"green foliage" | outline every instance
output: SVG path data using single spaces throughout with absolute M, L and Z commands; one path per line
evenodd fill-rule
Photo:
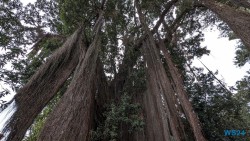
M 0 4 L 1 9 L 0 20 L 1 18 L 0 25 L 0 30 L 1 28 L 0 35 L 0 47 L 4 47 L 5 49 L 10 48 L 11 48 L 11 45 L 13 45 L 18 42 L 22 40 L 21 36 L 23 35 L 22 28 L 23 28 L 21 23 L 20 22 L 22 6 L 21 2 L 18 0 L 11 0 L 7 1 L 1 1 Z M 16 37 L 13 37 L 15 36 L 19 37 L 19 41 L 18 41 Z M 13 47 L 17 47 L 16 45 Z
M 0 19 L 1 17 L 0 26 L 1 31 L 0 34 L 0 47 L 2 51 L 0 54 L 0 80 L 11 87 L 13 91 L 18 90 L 30 77 L 43 62 L 45 58 L 49 56 L 54 49 L 51 48 L 44 52 L 43 51 L 38 55 L 33 58 L 27 58 L 27 47 L 36 42 L 43 37 L 44 31 L 44 26 L 50 26 L 51 32 L 55 31 L 55 23 L 58 22 L 57 16 L 55 16 L 57 12 L 55 8 L 56 8 L 55 2 L 42 0 L 37 2 L 33 4 L 28 4 L 27 6 L 23 6 L 19 0 L 9 0 L 4 2 L 0 1 L 0 12 L 1 10 Z M 2 97 L 9 93 L 8 89 L 4 88 L 4 90 L 0 92 L 0 97 Z M 51 42 L 46 44 L 55 44 L 51 46 L 56 46 L 57 42 L 50 39 Z M 39 46 L 44 46 L 40 44 Z M 11 66 L 11 69 L 8 67 Z
M 43 127 L 48 116 L 52 111 L 56 104 L 59 100 L 63 91 L 65 91 L 65 89 L 62 89 L 61 92 L 59 92 L 57 96 L 50 101 L 50 102 L 42 111 L 36 118 L 34 122 L 30 128 L 27 132 L 29 134 L 21 141 L 37 141 L 38 138 Z
M 180 0 L 178 6 L 177 10 L 177 14 L 182 12 L 183 11 L 187 9 L 191 9 L 193 6 L 193 1 L 191 0 Z
M 133 104 L 131 100 L 131 97 L 126 94 L 125 94 L 123 95 L 122 95 L 120 103 L 117 104 L 113 103 L 107 106 L 107 110 L 104 114 L 105 120 L 103 125 L 98 126 L 96 130 L 92 132 L 92 141 L 100 141 L 102 140 L 115 141 L 117 140 L 121 133 L 119 129 L 123 126 L 129 127 L 128 128 L 129 133 L 139 131 L 143 129 L 144 123 L 142 119 L 140 117 L 139 112 L 141 109 L 139 105 L 137 104 Z
M 60 18 L 63 24 L 62 28 L 62 32 L 66 34 L 71 34 L 80 24 L 84 25 L 85 28 L 88 28 L 93 26 L 92 23 L 95 19 L 95 17 L 98 13 L 100 9 L 101 4 L 97 1 L 78 0 L 59 0 L 59 12 Z
M 23 141 L 35 141 L 37 140 L 41 130 L 42 129 L 45 122 L 45 120 L 50 112 L 52 111 L 50 106 L 49 106 L 45 108 L 42 112 L 36 119 L 34 123 L 28 132 L 30 132 L 28 136 L 23 139 Z
M 12 68 L 16 71 L 12 71 L 6 70 L 4 74 L 2 75 L 6 78 L 5 82 L 11 84 L 12 84 L 12 89 L 16 91 L 17 90 L 22 86 L 27 83 L 29 79 L 45 61 L 47 57 L 52 54 L 53 51 L 62 45 L 61 41 L 57 39 L 53 38 L 50 38 L 45 40 L 38 45 L 39 46 L 39 50 L 33 54 L 29 54 L 28 58 L 13 60 L 12 64 Z
M 145 91 L 146 87 L 146 77 L 143 61 L 139 59 L 132 70 L 131 70 L 125 83 L 123 89 L 123 93 L 128 93 L 132 96 L 136 96 L 141 94 L 141 93 Z
M 240 67 L 246 65 L 244 64 L 250 63 L 250 53 L 248 49 L 247 51 L 247 48 L 240 42 L 238 46 L 237 47 L 235 59 L 234 63 Z
M 219 84 L 217 84 L 214 77 L 210 74 L 203 74 L 201 69 L 196 69 L 194 74 L 200 74 L 193 79 L 188 79 L 190 82 L 187 83 L 187 89 L 190 95 L 194 109 L 198 115 L 203 128 L 204 133 L 207 139 L 215 141 L 226 140 L 238 141 L 241 137 L 230 137 L 224 136 L 224 130 L 229 129 L 248 129 L 249 125 L 249 110 L 250 110 L 248 105 L 249 101 L 249 89 L 247 90 L 246 88 L 249 83 L 245 78 L 244 81 L 238 82 L 238 92 L 235 94 L 230 93 L 223 87 Z M 248 98 L 245 97 L 248 95 Z
M 6 0 L 4 1 L 0 1 L 0 51 L 1 49 L 0 58 L 0 81 L 6 81 L 6 77 L 3 75 L 8 74 L 12 73 L 5 70 L 4 66 L 6 66 L 10 61 L 14 60 L 18 60 L 18 57 L 21 57 L 25 52 L 25 48 L 21 47 L 22 43 L 26 41 L 25 38 L 25 34 L 23 25 L 21 23 L 22 7 L 22 3 L 18 0 Z M 0 97 L 1 97 L 8 93 L 8 89 L 0 92 Z M 15 76 L 11 75 L 11 78 L 8 79 L 16 79 Z

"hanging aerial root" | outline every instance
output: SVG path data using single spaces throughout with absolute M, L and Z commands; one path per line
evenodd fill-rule
M 82 30 L 80 27 L 74 34 L 67 39 L 63 46 L 56 50 L 52 56 L 47 59 L 46 63 L 42 65 L 25 86 L 19 90 L 14 98 L 16 102 L 16 111 L 7 124 L 4 129 L 2 133 L 9 133 L 6 141 L 21 141 L 23 138 L 27 130 L 31 125 L 36 117 L 53 97 L 63 85 L 64 83 L 72 73 L 75 68 L 78 64 L 80 55 L 84 56 L 85 52 L 85 48 L 82 42 L 80 37 L 81 37 Z

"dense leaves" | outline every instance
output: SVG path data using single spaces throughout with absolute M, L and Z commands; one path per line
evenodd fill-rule
M 119 132 L 119 129 L 124 127 L 122 126 L 127 126 L 128 130 L 128 131 L 131 135 L 134 132 L 142 130 L 144 125 L 143 121 L 140 117 L 139 112 L 141 109 L 139 105 L 137 104 L 133 104 L 132 101 L 131 97 L 124 93 L 121 97 L 121 102 L 117 104 L 113 103 L 109 104 L 107 108 L 107 110 L 104 114 L 105 119 L 104 123 L 98 126 L 96 130 L 92 132 L 92 140 L 94 141 L 109 140 L 118 140 L 121 135 L 121 132 Z
M 224 87 L 219 84 L 211 74 L 202 74 L 200 69 L 195 69 L 195 74 L 200 74 L 194 79 L 189 79 L 192 81 L 188 82 L 188 86 L 187 90 L 189 91 L 192 102 L 196 112 L 197 112 L 201 121 L 203 125 L 204 132 L 207 137 L 207 139 L 212 140 L 225 140 L 223 139 L 230 140 L 237 140 L 241 138 L 233 137 L 226 137 L 224 134 L 224 130 L 229 129 L 247 129 L 249 126 L 249 120 L 247 119 L 249 116 L 249 109 L 248 105 L 249 99 L 246 98 L 246 91 L 240 92 L 243 89 L 248 87 L 242 83 L 248 83 L 246 79 L 238 82 L 237 87 L 239 91 L 235 94 L 232 94 L 232 92 L 228 92 Z

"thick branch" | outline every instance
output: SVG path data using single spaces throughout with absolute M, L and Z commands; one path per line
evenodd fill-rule
M 55 38 L 56 38 L 62 41 L 63 43 L 66 38 L 63 36 L 59 35 L 47 34 L 46 34 L 39 39 L 38 40 L 34 45 L 33 44 L 32 50 L 28 55 L 29 57 L 33 57 L 41 48 L 41 43 L 46 40 L 48 39 Z
M 152 33 L 155 33 L 158 29 L 161 24 L 164 20 L 165 16 L 169 11 L 173 5 L 177 2 L 179 1 L 177 0 L 173 0 L 169 2 L 166 6 L 160 17 L 152 31 Z
M 102 19 L 103 17 L 101 13 L 99 19 L 100 22 L 96 23 L 96 31 L 92 31 L 96 33 L 94 39 L 86 52 L 85 56 L 81 56 L 80 60 L 75 72 L 72 80 L 67 90 L 51 114 L 48 118 L 40 135 L 38 141 L 89 141 L 91 134 L 91 130 L 93 126 L 93 120 L 95 103 L 94 102 L 96 89 L 94 83 L 96 75 L 97 61 L 100 46 L 100 33 L 102 25 Z

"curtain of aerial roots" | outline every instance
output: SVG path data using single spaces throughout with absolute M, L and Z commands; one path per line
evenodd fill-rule
M 38 140 L 39 141 L 88 141 L 90 138 L 90 131 L 92 127 L 93 122 L 94 110 L 94 101 L 95 93 L 93 85 L 94 80 L 96 73 L 96 62 L 99 50 L 100 43 L 99 32 L 102 24 L 101 20 L 97 20 L 100 22 L 96 23 L 97 31 L 92 31 L 96 34 L 93 41 L 89 47 L 85 55 L 81 59 L 78 65 L 74 74 L 73 79 L 69 86 L 67 90 L 51 114 L 46 121 Z
M 36 117 L 53 97 L 63 85 L 64 83 L 72 73 L 75 68 L 78 64 L 80 55 L 84 57 L 84 48 L 79 37 L 81 36 L 82 29 L 79 28 L 74 34 L 67 39 L 63 46 L 58 49 L 52 56 L 48 58 L 46 63 L 40 67 L 38 71 L 34 74 L 28 83 L 21 89 L 18 92 L 14 98 L 14 100 L 16 103 L 16 111 L 10 119 L 2 132 L 5 133 L 5 137 L 7 141 L 18 141 L 22 140 L 27 130 L 31 125 Z
M 246 11 L 234 8 L 236 7 L 231 7 L 225 4 L 222 4 L 218 3 L 214 0 L 202 0 L 204 6 L 206 7 L 218 15 L 221 20 L 222 20 L 228 24 L 228 25 L 234 32 L 242 41 L 248 50 L 250 51 L 250 13 L 249 11 L 245 10 Z M 248 10 L 250 9 L 250 6 L 249 8 Z

